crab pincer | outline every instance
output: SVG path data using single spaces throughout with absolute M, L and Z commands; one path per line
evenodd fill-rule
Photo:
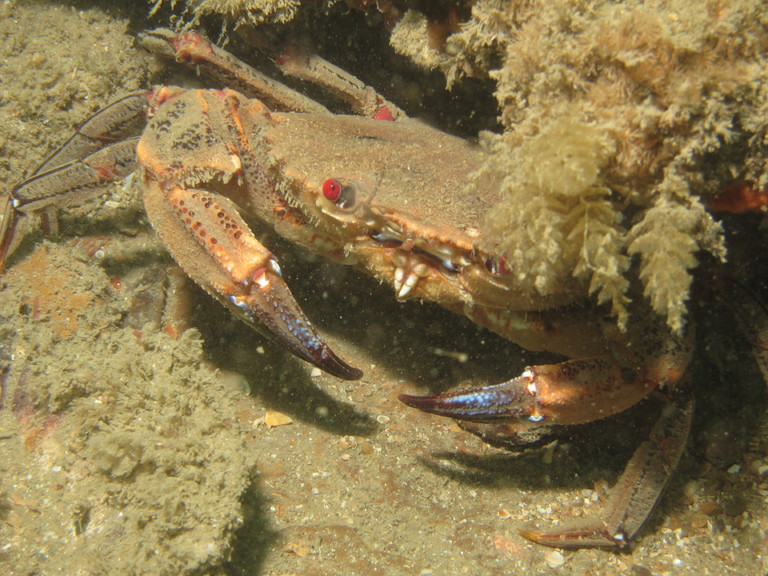
M 426 412 L 461 420 L 485 423 L 502 422 L 514 420 L 563 425 L 585 423 L 620 412 L 632 406 L 658 386 L 659 381 L 652 378 L 653 365 L 634 370 L 616 363 L 608 356 L 567 361 L 559 364 L 530 366 L 521 375 L 496 385 L 433 396 L 416 396 L 402 395 L 398 398 L 407 405 Z
M 149 185 L 144 198 L 148 216 L 160 235 L 168 243 L 169 251 L 190 277 L 252 327 L 288 348 L 292 353 L 334 376 L 349 380 L 360 379 L 362 371 L 347 364 L 336 355 L 322 338 L 301 309 L 283 279 L 277 260 L 254 236 L 228 199 L 215 193 L 177 188 L 161 192 L 157 186 Z
M 476 422 L 490 422 L 507 420 L 512 417 L 528 415 L 533 421 L 537 418 L 531 416 L 535 411 L 533 395 L 527 393 L 524 387 L 514 384 L 519 384 L 522 376 L 494 386 L 483 387 L 432 396 L 420 396 L 404 394 L 399 394 L 398 399 L 408 406 L 432 414 L 462 420 Z
M 299 306 L 282 277 L 280 268 L 274 255 L 258 241 L 240 214 L 236 204 L 226 196 L 212 189 L 211 180 L 199 177 L 190 161 L 180 169 L 184 177 L 180 178 L 167 163 L 159 161 L 157 151 L 161 148 L 153 138 L 145 137 L 139 142 L 137 154 L 144 164 L 144 204 L 150 221 L 173 257 L 192 279 L 252 327 L 288 348 L 292 353 L 334 376 L 349 380 L 361 378 L 362 372 L 341 360 L 321 337 Z M 214 174 L 226 184 L 236 180 L 241 160 L 235 153 L 207 154 L 207 167 L 215 166 Z M 188 98 L 185 104 L 192 106 L 206 96 L 216 102 L 214 95 L 183 94 Z
M 345 380 L 356 380 L 362 376 L 362 371 L 349 365 L 337 356 L 319 334 L 300 308 L 283 279 L 278 264 L 273 258 L 269 257 L 264 266 L 258 267 L 254 272 L 250 280 L 230 289 L 219 297 L 234 313 L 248 324 L 267 336 L 272 338 L 287 348 L 295 355 L 307 361 L 328 373 Z

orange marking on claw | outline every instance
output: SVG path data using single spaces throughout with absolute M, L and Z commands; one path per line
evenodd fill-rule
M 197 90 L 195 93 L 197 98 L 200 102 L 200 106 L 202 115 L 207 118 L 209 114 L 209 108 L 208 103 L 204 97 L 205 91 L 203 90 Z

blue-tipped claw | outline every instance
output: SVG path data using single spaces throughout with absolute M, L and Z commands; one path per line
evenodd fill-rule
M 398 400 L 411 407 L 429 413 L 461 420 L 476 422 L 496 422 L 522 418 L 529 418 L 536 413 L 535 399 L 526 388 L 530 380 L 525 375 L 497 385 L 432 396 L 417 396 L 402 394 L 398 396 Z
M 263 269 L 263 276 L 248 286 L 245 294 L 230 295 L 228 300 L 222 299 L 245 322 L 289 349 L 292 353 L 332 375 L 345 380 L 357 380 L 363 375 L 362 370 L 349 365 L 338 357 L 320 335 L 300 308 L 280 274 L 279 266 L 275 263 Z

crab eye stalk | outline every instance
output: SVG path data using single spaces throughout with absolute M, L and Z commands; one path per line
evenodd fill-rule
M 354 186 L 334 178 L 330 178 L 325 181 L 322 186 L 322 192 L 326 199 L 336 204 L 339 208 L 346 209 L 354 208 L 356 196 Z

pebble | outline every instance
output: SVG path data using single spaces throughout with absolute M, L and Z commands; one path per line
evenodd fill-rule
M 723 511 L 721 507 L 717 503 L 710 501 L 705 501 L 700 504 L 699 509 L 699 513 L 709 516 L 717 515 Z
M 292 423 L 292 419 L 288 415 L 275 411 L 269 410 L 266 414 L 264 418 L 264 423 L 270 428 L 286 425 Z
M 565 563 L 565 558 L 561 552 L 554 550 L 545 554 L 545 561 L 550 568 L 557 568 L 561 566 Z
M 636 564 L 631 567 L 633 576 L 653 576 L 653 572 L 645 566 Z
M 374 451 L 373 445 L 368 441 L 365 441 L 360 444 L 360 449 L 363 455 L 369 455 L 373 453 Z

